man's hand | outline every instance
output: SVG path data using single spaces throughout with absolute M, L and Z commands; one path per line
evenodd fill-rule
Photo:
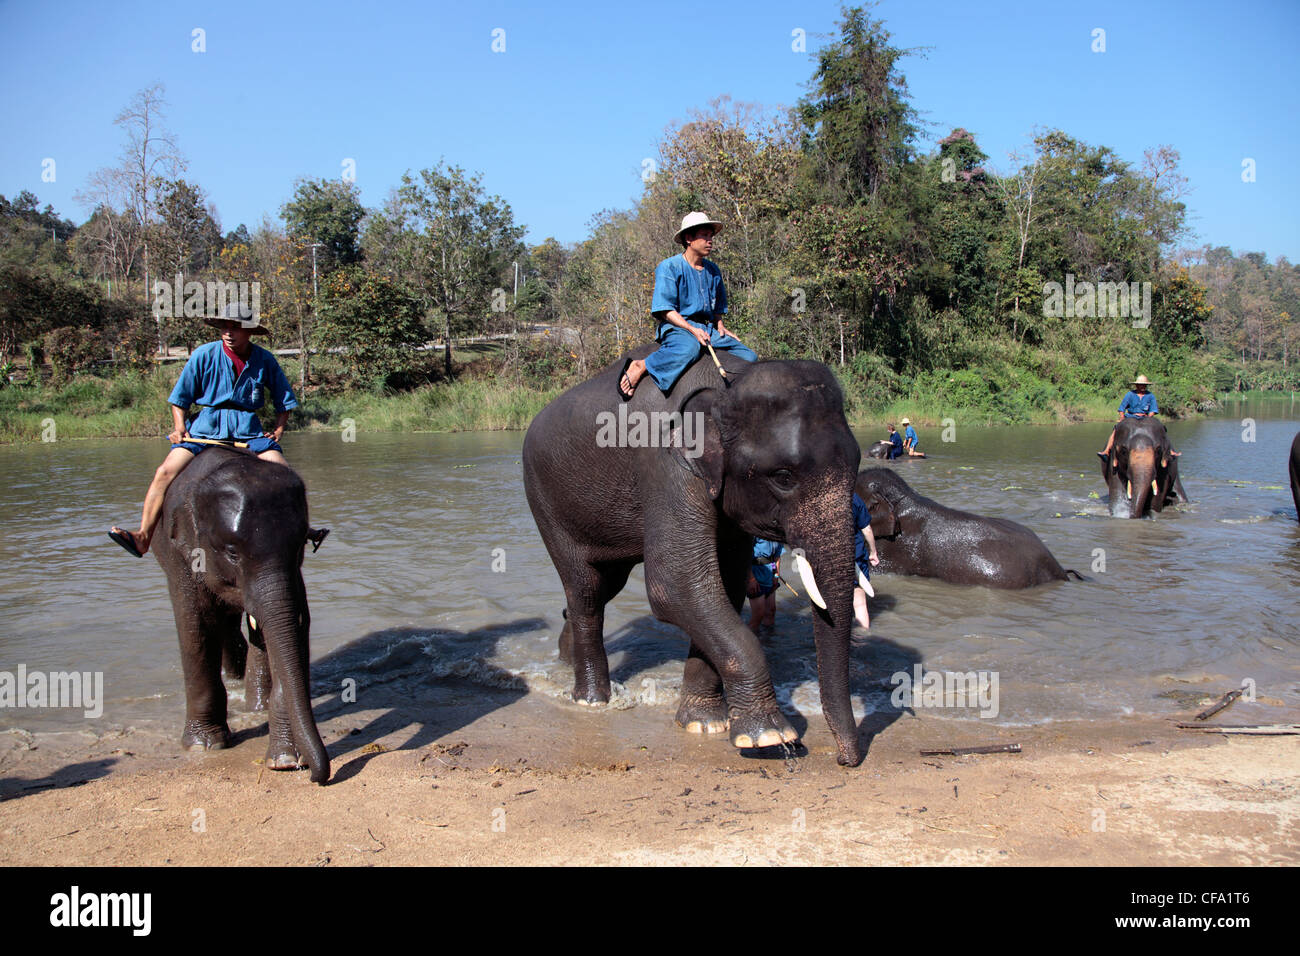
M 879 557 L 877 552 L 874 551 L 869 554 L 869 563 L 874 567 L 879 565 L 880 561 Z
M 721 335 L 736 338 L 719 318 L 715 323 L 717 330 Z
M 711 340 L 710 334 L 693 325 L 686 326 L 693 334 L 702 347 L 708 347 Z
M 750 572 L 746 586 L 746 595 L 751 598 L 758 597 L 761 590 L 755 577 Z
M 181 427 L 172 431 L 168 436 L 169 441 L 173 444 L 179 444 L 189 439 L 190 437 L 186 428 Z
M 278 444 L 283 433 L 284 427 L 282 426 L 278 426 L 272 431 L 263 433 L 263 437 L 270 438 Z

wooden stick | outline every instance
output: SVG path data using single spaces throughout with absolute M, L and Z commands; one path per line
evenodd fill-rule
M 706 346 L 719 373 L 726 383 L 728 380 L 728 376 L 726 371 L 721 364 L 711 343 L 712 342 L 705 342 Z
M 184 439 L 183 443 L 194 443 L 247 449 L 250 443 L 231 440 L 220 440 L 197 438 L 191 436 Z
M 1021 744 L 1016 743 L 1011 744 L 929 750 L 921 750 L 920 755 L 925 756 L 937 756 L 944 755 L 961 756 L 972 754 L 1021 753 Z
M 1263 735 L 1300 735 L 1300 724 L 1279 724 L 1269 725 L 1261 724 L 1239 725 L 1216 725 L 1196 723 L 1179 723 L 1175 725 L 1180 729 L 1187 729 L 1221 733 L 1233 733 Z
M 1195 715 L 1194 720 L 1203 721 L 1225 709 L 1241 697 L 1243 692 L 1240 688 L 1224 694 L 1215 704 L 1203 711 Z

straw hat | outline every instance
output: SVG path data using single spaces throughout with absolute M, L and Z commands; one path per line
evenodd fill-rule
M 231 302 L 225 308 L 220 316 L 212 317 L 205 317 L 203 321 L 213 327 L 220 328 L 220 323 L 228 321 L 238 321 L 243 328 L 253 334 L 269 334 L 269 330 L 260 323 L 260 317 L 253 313 L 251 309 L 238 302 Z
M 722 223 L 712 219 L 702 212 L 690 212 L 682 219 L 681 226 L 673 238 L 674 244 L 680 244 L 683 233 L 703 225 L 711 225 L 715 227 L 715 234 L 722 230 Z
M 906 425 L 910 425 L 911 423 L 909 418 L 903 417 L 900 421 L 901 424 Z
M 1132 383 L 1134 386 L 1139 385 L 1145 385 L 1149 387 L 1153 384 L 1146 376 L 1139 374 Z

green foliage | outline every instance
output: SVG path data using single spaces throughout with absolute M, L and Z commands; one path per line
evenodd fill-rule
M 66 326 L 46 332 L 43 345 L 52 369 L 52 381 L 61 383 L 70 381 L 73 375 L 109 358 L 109 352 L 99 332 Z
M 388 277 L 366 272 L 358 267 L 344 267 L 336 271 L 328 278 L 322 291 L 318 341 L 326 348 L 341 347 L 347 351 L 352 382 L 364 382 L 384 388 L 388 376 L 395 372 L 409 369 L 416 361 L 416 349 L 427 340 L 419 302 L 401 286 Z
M 295 184 L 294 198 L 280 208 L 289 238 L 308 244 L 315 243 L 323 244 L 317 253 L 317 271 L 322 274 L 341 266 L 359 262 L 362 256 L 359 244 L 359 226 L 366 212 L 360 201 L 358 188 L 353 182 L 319 179 L 301 179 Z

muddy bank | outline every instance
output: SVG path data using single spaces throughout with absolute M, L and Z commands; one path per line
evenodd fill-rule
M 313 786 L 305 773 L 263 772 L 264 724 L 256 714 L 236 717 L 237 745 L 209 754 L 180 754 L 176 742 L 151 729 L 124 730 L 101 737 L 9 733 L 0 738 L 0 864 L 107 865 L 721 864 L 1268 865 L 1300 863 L 1300 751 L 1294 737 L 1195 736 L 1149 718 L 1010 728 L 922 715 L 864 728 L 871 747 L 861 768 L 837 768 L 829 735 L 818 719 L 808 724 L 805 753 L 741 755 L 721 740 L 691 737 L 675 729 L 659 708 L 589 711 L 554 700 L 451 681 L 434 704 L 393 705 L 329 717 L 320 724 L 334 767 L 329 786 Z M 921 748 L 1020 742 L 1021 755 L 921 757 Z

